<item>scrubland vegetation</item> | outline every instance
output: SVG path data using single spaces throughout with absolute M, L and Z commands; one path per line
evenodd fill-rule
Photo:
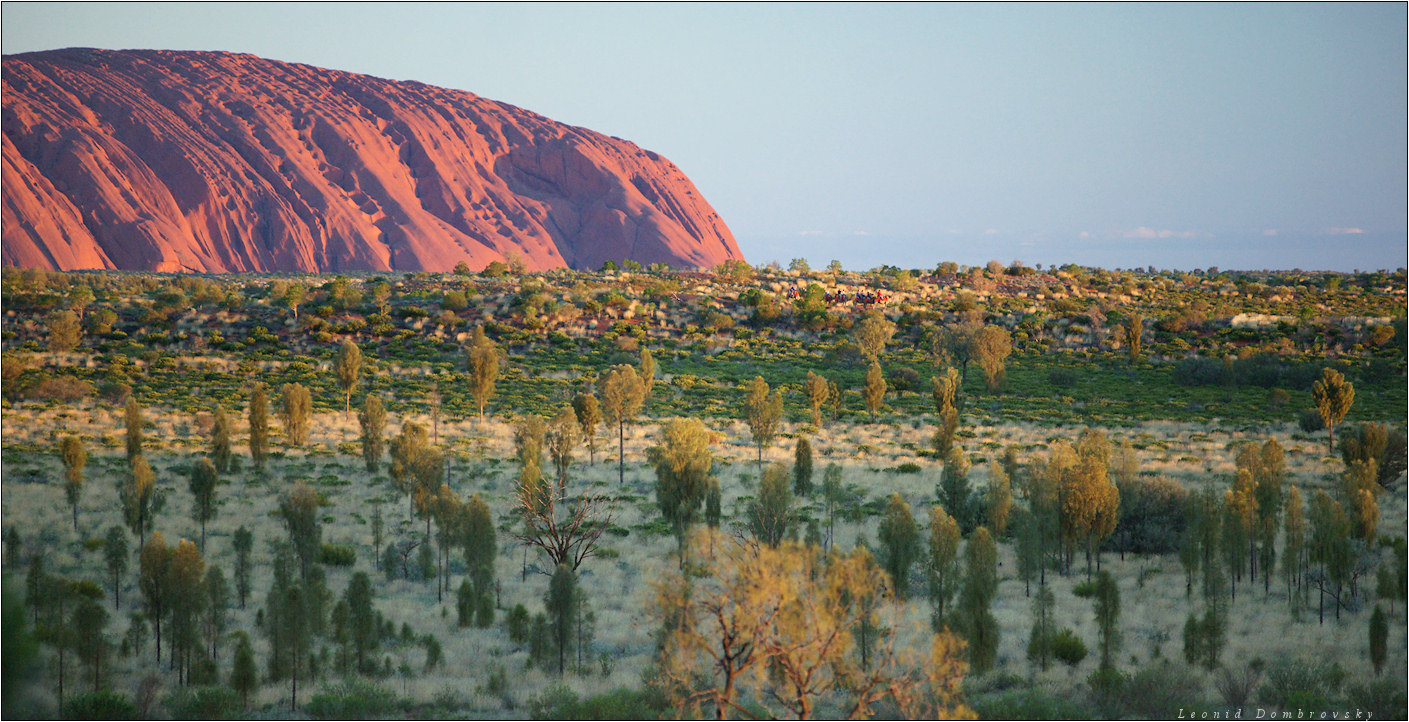
M 629 267 L 531 274 L 498 263 L 478 273 L 215 277 L 4 270 L 3 349 L 4 715 L 60 718 L 397 717 L 856 717 L 1137 718 L 1268 710 L 1406 716 L 1405 273 L 1191 272 L 1009 267 L 813 271 L 800 259 L 787 270 L 730 263 L 705 273 Z M 883 304 L 857 301 L 858 290 L 888 297 Z

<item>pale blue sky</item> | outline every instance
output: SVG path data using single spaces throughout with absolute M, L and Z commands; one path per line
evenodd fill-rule
M 1397 268 L 1406 264 L 1406 4 L 669 4 L 311 4 L 5 4 L 0 17 L 4 54 L 75 46 L 233 51 L 466 90 L 635 142 L 675 160 L 724 218 L 753 263 L 804 256 L 816 267 L 835 257 L 853 269 L 885 264 L 929 268 L 942 259 L 977 264 L 991 259 L 1118 266 L 1282 268 Z

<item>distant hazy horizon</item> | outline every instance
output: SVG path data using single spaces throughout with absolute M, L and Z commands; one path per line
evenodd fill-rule
M 1409 268 L 1409 248 L 1403 235 L 1375 233 L 1282 235 L 1276 237 L 1250 233 L 1230 239 L 1221 237 L 1171 238 L 1080 237 L 1055 239 L 1001 234 L 938 234 L 928 237 L 888 238 L 868 234 L 813 232 L 799 236 L 755 239 L 743 250 L 749 263 L 759 265 L 776 261 L 786 268 L 792 259 L 804 258 L 813 269 L 823 268 L 832 260 L 839 260 L 847 270 L 865 270 L 886 265 L 909 269 L 933 269 L 939 262 L 952 261 L 962 265 L 981 266 L 994 259 L 1007 265 L 1017 260 L 1030 267 L 1057 267 L 1070 263 L 1088 267 L 1192 271 L 1216 267 L 1223 270 L 1260 271 L 1285 271 L 1289 270 L 1351 272 Z M 1337 248 L 1334 259 L 1328 262 L 1327 247 Z M 1276 240 L 1275 253 L 1269 253 L 1267 243 Z
M 5 3 L 1 32 L 5 54 L 68 47 L 222 50 L 461 89 L 634 142 L 676 162 L 728 224 L 746 258 L 756 263 L 805 257 L 814 265 L 932 267 L 937 261 L 1076 263 L 1106 267 L 1392 269 L 1409 265 L 1407 8 L 1405 3 L 822 4 L 178 3 Z

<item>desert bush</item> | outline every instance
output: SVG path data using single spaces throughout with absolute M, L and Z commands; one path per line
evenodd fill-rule
M 1137 478 L 1128 483 L 1118 484 L 1120 495 L 1120 517 L 1115 531 L 1107 540 L 1105 548 L 1115 551 L 1142 554 L 1165 554 L 1177 551 L 1185 526 L 1186 518 L 1184 510 L 1188 492 L 1182 483 L 1160 476 L 1152 479 Z
M 210 685 L 181 688 L 163 698 L 163 703 L 172 718 L 178 720 L 219 720 L 235 718 L 241 707 L 238 694 L 231 688 L 221 685 Z
M 1112 667 L 1102 667 L 1087 676 L 1087 686 L 1093 703 L 1110 718 L 1117 718 L 1122 715 L 1127 701 L 1127 689 L 1131 676 Z
M 1270 666 L 1266 673 L 1266 681 L 1258 690 L 1258 703 L 1285 709 L 1325 709 L 1330 703 L 1346 678 L 1346 674 L 1339 664 L 1322 660 L 1309 660 L 1294 659 L 1281 661 Z
M 1224 367 L 1222 363 L 1212 359 L 1194 356 L 1183 359 L 1176 363 L 1172 373 L 1175 383 L 1181 386 L 1194 386 L 1217 385 L 1224 383 Z
M 618 687 L 600 695 L 580 699 L 569 690 L 570 700 L 565 694 L 557 708 L 545 710 L 547 717 L 534 717 L 538 719 L 613 720 L 646 720 L 661 719 L 673 709 L 662 696 L 649 690 L 638 690 L 622 687 Z M 544 702 L 553 701 L 545 698 Z M 529 703 L 533 710 L 533 702 Z
M 1179 707 L 1189 707 L 1201 702 L 1204 689 L 1203 682 L 1197 673 L 1185 666 L 1166 661 L 1161 663 L 1144 667 L 1128 677 L 1124 687 L 1124 704 L 1127 712 L 1137 717 L 1156 719 L 1172 717 Z
M 1079 664 L 1087 655 L 1087 649 L 1083 641 L 1069 628 L 1063 628 L 1052 636 L 1049 643 L 1053 656 L 1063 663 L 1073 667 Z
M 348 567 L 352 566 L 356 560 L 356 549 L 351 545 L 322 543 L 319 552 L 319 562 L 326 565 Z
M 1036 689 L 1024 689 L 979 696 L 970 699 L 970 705 L 981 719 L 1036 720 L 1083 720 L 1095 718 L 1095 711 L 1085 705 L 1071 699 L 1051 695 Z
M 90 382 L 68 376 L 51 376 L 42 372 L 24 378 L 19 385 L 23 397 L 40 401 L 52 401 L 71 402 L 93 395 L 93 387 Z
M 361 679 L 350 679 L 329 687 L 325 687 L 313 696 L 303 707 L 303 711 L 315 719 L 370 719 L 385 715 L 397 706 L 398 700 L 393 691 L 377 683 Z
M 133 720 L 140 719 L 136 707 L 126 694 L 108 689 L 76 695 L 66 701 L 63 707 L 63 718 L 74 720 Z
M 505 616 L 505 624 L 511 641 L 521 644 L 527 641 L 530 617 L 527 608 L 521 603 L 514 606 Z
M 1313 433 L 1321 431 L 1325 429 L 1324 421 L 1316 408 L 1304 409 L 1298 417 L 1298 424 L 1300 429 L 1306 433 Z
M 1077 370 L 1073 369 L 1057 367 L 1048 372 L 1049 383 L 1059 388 L 1069 388 L 1076 385 L 1081 376 Z
M 1248 703 L 1262 676 L 1262 665 L 1259 659 L 1241 668 L 1237 668 L 1230 666 L 1222 667 L 1214 678 L 1214 685 L 1225 704 L 1231 707 L 1242 707 Z
M 915 369 L 907 367 L 901 367 L 891 372 L 888 376 L 888 382 L 891 388 L 900 392 L 921 390 L 922 384 L 922 380 L 920 375 Z
M 1409 702 L 1403 681 L 1390 678 L 1383 678 L 1361 684 L 1349 685 L 1346 690 L 1346 700 L 1348 705 L 1367 713 L 1367 719 L 1409 719 Z

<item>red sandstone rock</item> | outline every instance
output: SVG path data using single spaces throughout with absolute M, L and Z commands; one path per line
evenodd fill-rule
M 3 265 L 56 269 L 97 268 L 192 272 L 398 270 L 449 270 L 463 260 L 474 270 L 517 254 L 529 269 L 597 268 L 608 259 L 700 267 L 742 257 L 727 226 L 674 163 L 632 144 L 469 93 L 227 53 L 70 49 L 3 58 Z

